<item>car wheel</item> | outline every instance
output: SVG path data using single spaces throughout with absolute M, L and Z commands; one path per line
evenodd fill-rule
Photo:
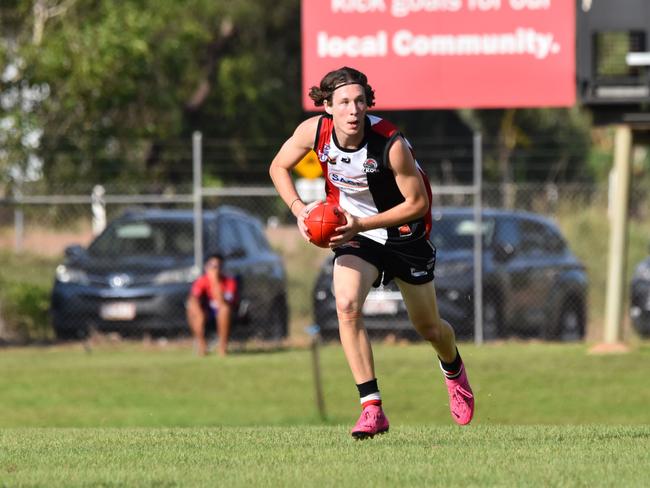
M 495 296 L 490 296 L 491 294 L 487 292 L 483 304 L 483 336 L 484 340 L 494 340 L 503 336 L 503 329 L 501 308 L 500 304 Z
M 286 297 L 284 294 L 275 299 L 272 304 L 268 315 L 269 319 L 268 324 L 264 332 L 264 339 L 277 340 L 286 338 L 288 334 L 288 309 Z
M 631 311 L 630 315 L 632 319 L 632 323 L 635 331 L 643 338 L 650 338 L 650 313 L 642 311 L 639 307 L 633 307 Z
M 553 337 L 564 341 L 575 341 L 582 340 L 585 332 L 584 315 L 581 306 L 574 301 L 572 302 L 565 302 L 562 308 L 558 321 L 555 337 Z

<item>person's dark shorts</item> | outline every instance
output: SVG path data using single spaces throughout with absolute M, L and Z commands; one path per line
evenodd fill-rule
M 357 235 L 350 241 L 341 246 L 334 249 L 335 255 L 334 259 L 343 255 L 355 255 L 375 266 L 379 271 L 379 276 L 372 286 L 377 287 L 382 283 L 386 285 L 395 277 L 411 284 L 423 284 L 433 281 L 436 256 L 435 246 L 425 237 L 409 242 L 395 244 L 383 245 L 363 236 Z

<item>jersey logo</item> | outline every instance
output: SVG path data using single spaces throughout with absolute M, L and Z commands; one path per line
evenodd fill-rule
M 368 158 L 363 164 L 363 171 L 366 173 L 374 173 L 378 172 L 378 164 L 376 160 L 371 158 Z
M 345 163 L 349 164 L 351 161 L 352 160 L 348 157 L 342 157 L 341 160 L 344 164 Z
M 319 161 L 324 163 L 326 162 L 330 162 L 330 159 L 329 154 L 330 148 L 329 144 L 325 144 L 323 147 L 322 151 L 319 151 L 318 156 Z M 334 158 L 334 162 L 330 164 L 335 164 L 336 158 Z
M 329 176 L 330 181 L 340 188 L 347 189 L 352 189 L 358 191 L 367 189 L 367 183 L 364 178 L 364 180 L 355 179 L 346 177 L 339 173 L 331 172 Z

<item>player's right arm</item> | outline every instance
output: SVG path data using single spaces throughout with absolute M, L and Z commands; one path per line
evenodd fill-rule
M 291 176 L 291 171 L 312 148 L 314 142 L 320 116 L 314 116 L 301 123 L 296 129 L 293 134 L 282 146 L 271 163 L 269 173 L 276 189 L 280 196 L 290 209 L 293 215 L 297 217 L 299 230 L 304 237 L 309 241 L 309 235 L 304 220 L 309 212 L 318 202 L 307 205 L 301 200 L 296 189 Z

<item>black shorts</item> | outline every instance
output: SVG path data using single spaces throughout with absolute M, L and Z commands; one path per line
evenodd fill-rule
M 382 284 L 386 285 L 395 277 L 411 284 L 423 284 L 434 280 L 434 274 L 436 251 L 432 243 L 425 237 L 409 242 L 398 244 L 383 245 L 363 236 L 357 235 L 350 241 L 334 249 L 335 258 L 344 255 L 355 255 L 375 266 L 379 271 L 379 276 L 373 284 L 374 288 Z

